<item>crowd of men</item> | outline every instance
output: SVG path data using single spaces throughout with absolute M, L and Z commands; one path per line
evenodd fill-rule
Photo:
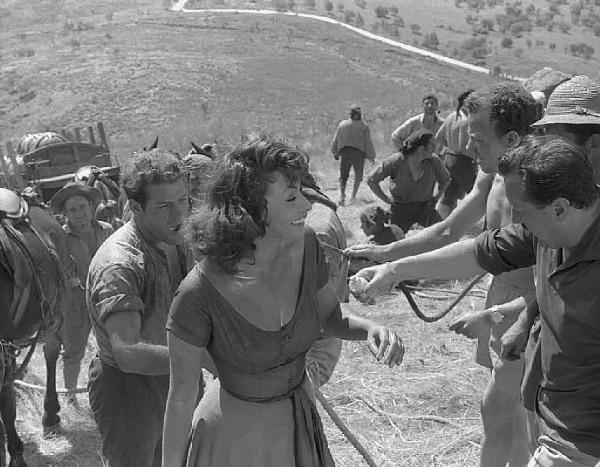
M 431 133 L 431 151 L 452 146 L 447 156 L 462 163 L 460 171 L 439 170 L 437 201 L 443 198 L 442 182 L 455 181 L 457 194 L 449 200 L 445 218 L 413 235 L 386 245 L 360 245 L 347 248 L 336 204 L 323 194 L 313 180 L 303 180 L 303 193 L 314 206 L 309 220 L 323 243 L 329 245 L 330 278 L 341 302 L 347 301 L 347 266 L 339 252 L 387 264 L 364 269 L 357 274 L 369 282 L 364 290 L 355 291 L 360 298 L 372 298 L 404 279 L 468 277 L 484 270 L 493 274 L 485 309 L 466 313 L 453 321 L 450 329 L 477 340 L 476 361 L 491 371 L 481 408 L 484 432 L 481 454 L 481 466 L 600 466 L 600 293 L 595 285 L 600 269 L 600 197 L 600 84 L 580 75 L 558 86 L 550 97 L 543 117 L 533 96 L 518 85 L 493 85 L 465 93 L 453 118 L 439 119 L 435 95 L 424 96 L 422 114 L 408 120 L 391 135 L 394 144 L 400 151 L 415 132 Z M 182 240 L 182 227 L 190 206 L 190 172 L 194 175 L 191 192 L 197 195 L 211 161 L 183 158 L 164 148 L 139 152 L 122 174 L 121 187 L 127 197 L 131 220 L 115 231 L 110 224 L 95 219 L 95 207 L 103 194 L 96 188 L 71 181 L 51 199 L 51 208 L 64 215 L 70 262 L 65 268 L 74 303 L 65 312 L 62 333 L 48 336 L 46 346 L 64 346 L 64 380 L 66 389 L 75 389 L 90 329 L 93 330 L 98 349 L 89 369 L 89 401 L 102 438 L 102 456 L 108 466 L 159 465 L 164 412 L 169 382 L 169 362 L 165 324 L 178 285 L 191 268 L 195 259 Z M 350 201 L 355 201 L 367 159 L 375 160 L 375 151 L 360 108 L 353 105 L 349 118 L 338 125 L 331 152 L 341 160 L 340 205 L 344 205 L 350 168 L 356 172 Z M 326 383 L 339 357 L 341 341 L 324 336 L 307 355 L 307 369 L 316 385 Z M 483 216 L 487 230 L 475 239 L 458 242 Z M 474 170 L 475 160 L 480 169 L 471 184 L 455 174 Z M 419 159 L 419 164 L 432 164 L 433 153 Z M 458 207 L 455 200 L 468 193 Z M 208 356 L 202 365 L 211 368 Z

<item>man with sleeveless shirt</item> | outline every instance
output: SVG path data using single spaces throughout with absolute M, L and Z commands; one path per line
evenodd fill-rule
M 522 137 L 530 131 L 530 125 L 539 119 L 537 103 L 520 85 L 490 85 L 474 92 L 467 99 L 469 143 L 481 167 L 472 190 L 465 198 L 462 204 L 443 221 L 421 231 L 415 235 L 391 244 L 382 246 L 362 245 L 352 247 L 347 251 L 353 256 L 366 257 L 374 261 L 382 262 L 416 255 L 433 250 L 457 241 L 485 215 L 488 228 L 498 228 L 516 221 L 506 197 L 503 179 L 496 174 L 500 157 L 509 149 L 518 145 Z M 532 301 L 534 294 L 532 268 L 495 275 L 489 288 L 485 309 L 465 313 L 452 323 L 450 328 L 471 338 L 478 338 L 476 361 L 490 369 L 490 380 L 483 396 L 481 411 L 484 433 L 480 461 L 481 466 L 525 465 L 530 455 L 526 432 L 526 414 L 519 400 L 521 376 L 523 365 L 520 361 L 507 361 L 500 358 L 500 337 L 516 319 L 523 307 L 523 297 Z M 370 293 L 387 288 L 393 281 L 393 277 L 379 277 L 367 286 Z

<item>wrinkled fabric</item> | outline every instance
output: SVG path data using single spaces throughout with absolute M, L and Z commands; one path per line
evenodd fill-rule
M 577 245 L 569 251 L 551 248 L 522 225 L 511 225 L 499 230 L 493 229 L 483 233 L 476 240 L 476 258 L 481 267 L 494 274 L 535 264 L 536 294 L 540 310 L 541 327 L 539 340 L 542 377 L 537 390 L 536 411 L 540 418 L 540 432 L 558 443 L 592 456 L 600 457 L 600 351 L 600 290 L 597 285 L 600 274 L 600 215 L 584 234 Z
M 396 148 L 400 148 L 403 140 L 406 140 L 410 135 L 412 133 L 419 130 L 425 129 L 429 131 L 435 136 L 443 124 L 445 122 L 436 114 L 432 124 L 430 123 L 425 124 L 424 121 L 425 114 L 421 113 L 407 120 L 392 133 L 392 140 Z
M 174 300 L 167 327 L 175 336 L 194 346 L 206 347 L 218 370 L 219 380 L 209 385 L 195 412 L 187 462 L 188 467 L 289 466 L 315 466 L 313 459 L 323 459 L 324 466 L 329 466 L 325 440 L 320 431 L 317 413 L 313 402 L 306 401 L 310 385 L 305 378 L 305 354 L 320 336 L 321 330 L 315 294 L 329 281 L 325 256 L 313 230 L 306 229 L 302 277 L 295 314 L 280 330 L 268 331 L 258 328 L 245 319 L 213 285 L 201 265 L 196 266 L 183 281 Z
M 108 316 L 115 312 L 124 311 L 139 311 L 141 318 L 140 339 L 144 342 L 166 346 L 166 334 L 164 328 L 172 300 L 180 280 L 186 273 L 192 263 L 190 253 L 178 246 L 181 271 L 170 271 L 165 253 L 155 245 L 149 242 L 132 220 L 119 229 L 102 244 L 90 264 L 86 288 L 87 303 L 100 357 L 104 362 L 117 368 L 117 364 L 112 354 L 110 341 L 104 323 Z

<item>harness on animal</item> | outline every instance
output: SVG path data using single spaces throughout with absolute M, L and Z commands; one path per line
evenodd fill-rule
M 29 220 L 28 213 L 28 206 L 25 200 L 10 190 L 0 188 L 0 263 L 8 272 L 12 273 L 14 278 L 18 276 L 23 276 L 22 265 L 22 259 L 31 272 L 31 277 L 37 289 L 42 317 L 39 327 L 30 345 L 30 350 L 18 369 L 14 371 L 17 357 L 20 353 L 20 348 L 12 342 L 5 340 L 0 340 L 0 358 L 2 362 L 4 374 L 0 384 L 6 384 L 22 377 L 28 363 L 32 356 L 42 331 L 51 311 L 55 305 L 55 301 L 47 297 L 35 262 L 20 231 L 14 225 L 20 223 L 26 223 L 29 229 L 47 250 L 51 258 L 60 266 L 60 261 L 57 254 Z M 14 328 L 18 325 L 25 311 L 31 291 L 31 286 L 27 283 L 21 290 L 16 281 L 9 315 L 12 319 Z

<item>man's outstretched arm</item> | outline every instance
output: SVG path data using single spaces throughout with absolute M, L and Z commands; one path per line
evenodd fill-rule
M 494 175 L 484 173 L 480 170 L 475 184 L 472 190 L 461 204 L 443 221 L 422 230 L 414 235 L 387 245 L 356 245 L 346 250 L 352 257 L 365 257 L 376 262 L 391 261 L 437 249 L 457 241 L 474 225 L 485 215 L 488 195 L 494 179 Z

